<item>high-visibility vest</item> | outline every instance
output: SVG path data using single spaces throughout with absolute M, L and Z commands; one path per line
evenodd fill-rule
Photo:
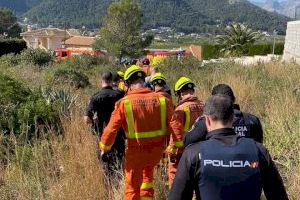
M 189 107 L 188 106 L 184 108 L 185 116 L 185 122 L 184 129 L 184 133 L 188 132 L 190 128 L 191 119 L 191 115 Z
M 167 131 L 166 122 L 167 121 L 166 117 L 166 101 L 165 97 L 160 97 L 159 100 L 160 104 L 161 124 L 161 129 L 148 132 L 136 132 L 134 128 L 134 122 L 132 109 L 132 105 L 130 99 L 126 99 L 124 102 L 126 117 L 126 118 L 128 129 L 126 133 L 128 139 L 133 139 L 152 138 L 166 135 Z

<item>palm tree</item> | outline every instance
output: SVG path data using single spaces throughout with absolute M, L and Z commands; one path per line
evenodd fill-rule
M 226 27 L 224 35 L 217 36 L 216 39 L 217 43 L 223 47 L 221 50 L 222 53 L 225 53 L 226 56 L 237 56 L 241 55 L 245 53 L 246 47 L 250 44 L 252 44 L 262 37 L 262 36 L 259 32 L 253 31 L 249 26 L 238 23 L 236 23 L 230 25 Z

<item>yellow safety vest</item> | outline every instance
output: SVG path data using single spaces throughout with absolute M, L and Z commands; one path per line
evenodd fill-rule
M 160 106 L 161 120 L 161 124 L 162 126 L 160 130 L 156 130 L 149 132 L 136 132 L 134 128 L 134 122 L 132 109 L 132 105 L 130 100 L 128 99 L 125 100 L 124 104 L 125 108 L 126 118 L 128 129 L 127 134 L 127 138 L 132 139 L 151 138 L 162 136 L 166 135 L 167 131 L 166 124 L 166 101 L 165 97 L 161 97 L 159 98 Z
M 185 122 L 184 129 L 184 133 L 188 132 L 190 128 L 191 119 L 191 115 L 189 107 L 188 106 L 184 108 L 185 116 Z

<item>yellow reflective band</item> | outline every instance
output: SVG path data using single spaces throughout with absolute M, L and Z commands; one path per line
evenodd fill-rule
M 191 116 L 189 107 L 185 107 L 184 110 L 185 114 L 185 118 L 184 133 L 186 133 L 190 128 L 190 126 Z
M 142 132 L 132 133 L 134 134 L 126 133 L 128 134 L 128 138 L 132 139 L 136 139 L 151 138 L 163 136 L 166 135 L 164 134 L 166 133 L 161 130 L 157 130 L 159 131 L 146 132 Z
M 140 188 L 141 190 L 152 189 L 153 187 L 153 186 L 152 182 L 143 182 Z
M 167 112 L 166 109 L 166 101 L 165 97 L 161 97 L 159 98 L 161 110 L 161 122 L 162 130 L 164 133 L 165 135 L 167 131 L 166 124 L 167 118 L 166 120 L 167 116 L 166 118 L 167 113 L 165 112 Z
M 128 128 L 128 133 L 129 137 L 135 133 L 134 128 L 134 122 L 133 118 L 132 107 L 131 103 L 129 99 L 126 99 L 124 103 L 125 107 L 126 115 L 127 124 Z
M 178 141 L 174 143 L 175 145 L 175 147 L 183 147 L 184 145 L 183 141 Z
M 99 148 L 105 152 L 110 151 L 112 147 L 112 145 L 106 145 L 101 142 L 99 142 Z
M 159 99 L 160 103 L 161 125 L 162 126 L 161 130 L 152 131 L 148 132 L 135 132 L 134 127 L 134 121 L 133 116 L 132 107 L 131 103 L 129 99 L 126 99 L 124 103 L 126 115 L 126 119 L 128 128 L 127 137 L 131 139 L 154 138 L 153 137 L 165 136 L 163 135 L 165 135 L 167 131 L 166 124 L 166 101 L 165 97 L 160 97 Z
M 140 197 L 140 200 L 153 200 L 155 198 L 151 197 Z

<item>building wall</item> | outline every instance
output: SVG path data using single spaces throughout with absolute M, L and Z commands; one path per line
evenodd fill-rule
M 62 46 L 62 42 L 63 38 L 54 37 L 52 38 L 47 39 L 49 40 L 48 46 L 49 44 L 48 49 L 53 50 L 58 49 L 56 48 L 61 48 Z
M 291 61 L 293 60 L 300 64 L 300 21 L 294 21 L 288 23 L 287 28 L 285 43 L 284 54 L 283 59 L 287 61 Z
M 26 43 L 28 48 L 35 48 L 36 44 L 35 38 L 31 37 L 28 37 L 24 36 L 23 39 L 24 39 Z

